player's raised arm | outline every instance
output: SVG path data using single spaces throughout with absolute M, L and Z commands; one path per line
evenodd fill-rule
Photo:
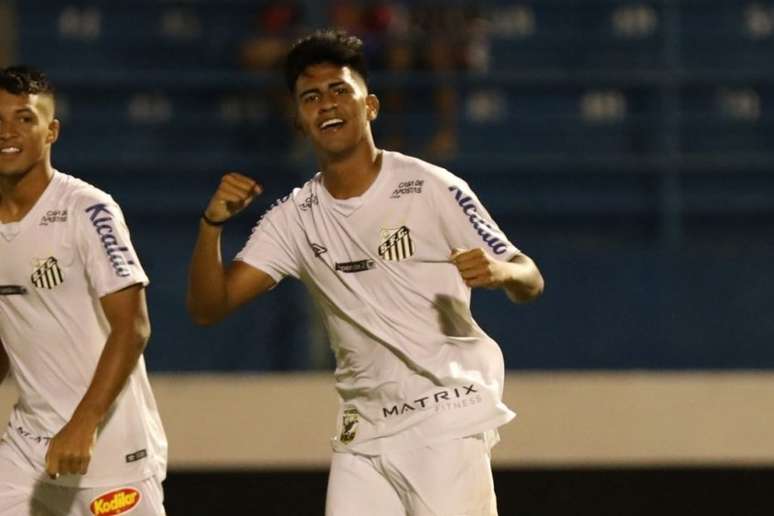
M 150 336 L 150 327 L 144 288 L 140 283 L 104 296 L 99 299 L 110 327 L 110 332 L 88 389 L 68 422 L 50 441 L 46 461 L 47 474 L 55 478 L 61 474 L 83 474 L 87 472 L 98 428 L 105 418 L 129 376 L 136 366 Z
M 253 199 L 261 193 L 261 187 L 253 180 L 236 172 L 225 175 L 203 214 L 200 223 L 198 237 L 194 249 L 189 270 L 189 278 L 187 296 L 187 308 L 195 323 L 204 325 L 213 324 L 221 320 L 247 301 L 270 289 L 276 283 L 269 275 L 260 270 L 238 261 L 227 268 L 222 263 L 220 238 L 223 224 L 252 203 Z

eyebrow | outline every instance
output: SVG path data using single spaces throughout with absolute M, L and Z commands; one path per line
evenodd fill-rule
M 315 87 L 310 89 L 305 90 L 299 93 L 299 98 L 301 98 L 308 94 L 313 93 L 319 93 L 320 89 Z M 329 84 L 327 87 L 329 90 L 342 85 L 347 85 L 346 81 L 336 81 L 336 82 Z
M 15 110 L 14 112 L 17 114 L 24 113 L 28 113 L 37 116 L 37 113 L 30 108 L 24 107 L 25 108 L 20 108 Z

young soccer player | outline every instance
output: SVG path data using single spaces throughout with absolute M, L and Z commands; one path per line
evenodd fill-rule
M 227 268 L 221 261 L 219 240 L 223 224 L 248 205 L 262 191 L 256 181 L 235 172 L 225 175 L 202 215 L 190 270 L 188 308 L 196 323 L 213 324 L 288 276 L 303 280 L 320 311 L 337 361 L 336 384 L 341 402 L 328 487 L 326 514 L 330 516 L 493 516 L 497 512 L 488 450 L 497 441 L 497 429 L 515 416 L 501 401 L 505 365 L 498 345 L 474 322 L 469 309 L 471 288 L 502 288 L 513 301 L 529 301 L 541 294 L 544 282 L 534 262 L 509 241 L 464 181 L 443 169 L 412 157 L 376 148 L 370 126 L 379 114 L 379 100 L 369 93 L 361 40 L 340 32 L 320 31 L 298 42 L 288 54 L 285 71 L 288 87 L 295 99 L 297 124 L 314 147 L 321 170 L 308 182 L 274 204 L 259 221 L 244 248 Z
M 12 373 L 21 392 L 0 445 L 0 516 L 88 516 L 131 512 L 137 516 L 164 515 L 162 485 L 166 470 L 166 439 L 146 373 L 142 354 L 150 333 L 144 288 L 148 282 L 133 247 L 120 209 L 110 196 L 80 180 L 51 168 L 51 148 L 58 138 L 61 123 L 55 118 L 55 94 L 44 73 L 26 67 L 0 68 L 0 343 L 0 379 Z

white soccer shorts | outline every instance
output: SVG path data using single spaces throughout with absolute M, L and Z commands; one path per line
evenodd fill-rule
M 498 516 L 490 462 L 489 446 L 482 436 L 471 436 L 420 448 L 373 456 L 334 452 L 329 478 L 325 516 Z
M 93 488 L 77 488 L 58 486 L 54 483 L 45 482 L 38 478 L 32 476 L 9 459 L 7 442 L 0 446 L 0 516 L 93 516 L 129 514 L 133 516 L 164 516 L 162 483 L 154 477 L 135 482 L 130 482 L 119 485 Z

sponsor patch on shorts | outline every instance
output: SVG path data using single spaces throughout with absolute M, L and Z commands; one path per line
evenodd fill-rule
M 139 490 L 130 487 L 126 487 L 110 491 L 97 497 L 91 502 L 90 507 L 91 513 L 95 516 L 113 516 L 127 513 L 133 510 L 139 503 L 141 499 L 141 494 Z

